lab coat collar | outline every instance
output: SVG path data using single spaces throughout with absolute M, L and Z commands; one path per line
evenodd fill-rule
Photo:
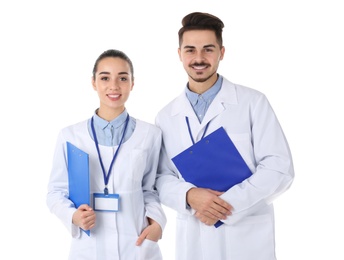
M 94 119 L 94 124 L 98 126 L 99 128 L 103 130 L 109 126 L 111 126 L 111 125 L 116 129 L 123 125 L 126 121 L 126 120 L 128 113 L 126 109 L 117 117 L 111 121 L 109 122 L 100 117 L 99 117 L 97 113 L 99 108 L 97 109 L 96 109 L 93 117 Z
M 230 105 L 234 105 L 238 103 L 236 89 L 234 84 L 229 81 L 223 76 L 223 81 L 221 89 L 214 99 L 208 110 L 204 119 L 202 122 L 207 122 L 220 113 L 225 109 L 227 109 Z M 171 116 L 175 116 L 181 114 L 190 118 L 197 118 L 189 101 L 184 90 L 176 99 L 171 110 Z

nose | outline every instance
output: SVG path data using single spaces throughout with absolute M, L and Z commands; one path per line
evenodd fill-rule
M 194 57 L 194 61 L 198 63 L 202 62 L 203 60 L 204 62 L 204 57 L 203 52 L 196 52 Z
M 116 80 L 114 80 L 110 82 L 109 85 L 110 90 L 118 90 L 119 89 L 119 85 L 117 81 L 116 83 Z

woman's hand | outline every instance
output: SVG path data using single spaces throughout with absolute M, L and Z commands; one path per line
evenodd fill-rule
M 162 237 L 162 230 L 160 226 L 157 222 L 150 218 L 148 218 L 149 224 L 142 232 L 137 240 L 136 245 L 139 246 L 142 244 L 145 239 L 147 239 L 156 242 Z
M 76 225 L 85 230 L 89 230 L 93 228 L 95 225 L 96 219 L 96 215 L 93 209 L 86 204 L 83 204 L 79 206 L 79 207 L 75 212 L 73 215 L 72 220 L 73 224 Z

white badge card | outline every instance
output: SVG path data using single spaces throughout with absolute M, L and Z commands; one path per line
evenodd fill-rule
M 119 194 L 109 194 L 105 195 L 104 193 L 95 193 L 93 194 L 94 210 L 97 211 L 104 211 L 117 212 L 119 209 Z

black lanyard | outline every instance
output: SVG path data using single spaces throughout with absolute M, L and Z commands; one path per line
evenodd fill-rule
M 117 149 L 114 155 L 109 168 L 108 174 L 106 174 L 103 163 L 101 157 L 98 142 L 96 135 L 96 133 L 94 127 L 93 118 L 92 116 L 91 123 L 92 132 L 93 134 L 95 143 L 98 154 L 99 160 L 103 173 L 104 181 L 105 185 L 104 192 L 105 195 L 108 195 L 108 189 L 107 187 L 109 179 L 114 162 L 116 158 L 121 145 L 125 135 L 128 124 L 129 119 L 129 115 L 128 113 L 125 124 L 124 131 Z
M 188 117 L 185 117 L 189 132 L 189 134 L 193 144 L 195 144 L 192 134 L 190 126 Z M 201 139 L 203 139 L 205 135 L 207 130 L 210 123 L 210 121 L 209 121 L 206 126 L 203 134 Z

